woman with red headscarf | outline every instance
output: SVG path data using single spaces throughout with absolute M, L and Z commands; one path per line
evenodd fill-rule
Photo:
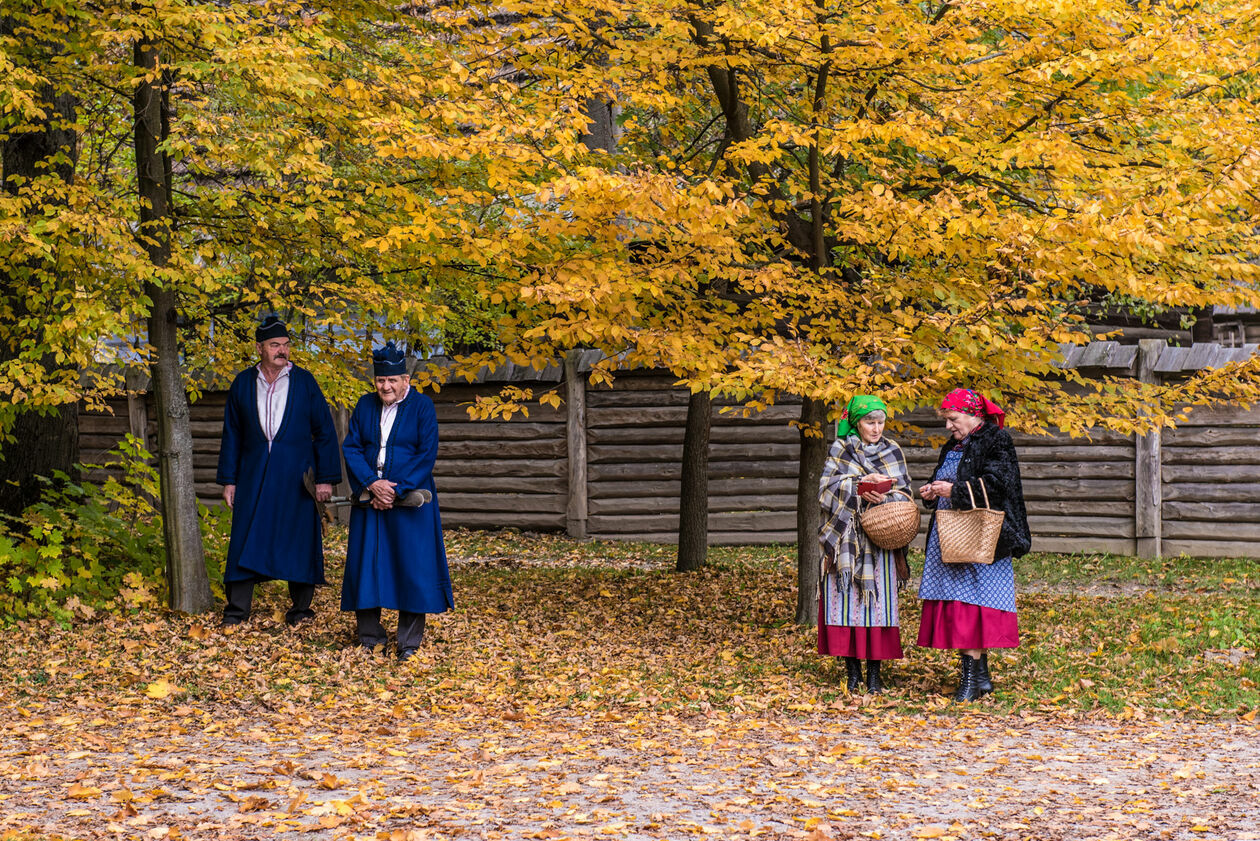
M 1004 429 L 1004 410 L 972 389 L 957 389 L 945 397 L 939 411 L 952 438 L 942 447 L 933 480 L 919 489 L 921 497 L 937 510 L 971 508 L 972 493 L 980 505 L 987 491 L 990 507 L 1006 512 L 992 564 L 946 564 L 942 561 L 934 514 L 930 523 L 920 593 L 922 612 L 918 645 L 960 651 L 960 681 L 954 696 L 956 701 L 972 701 L 993 690 L 987 651 L 991 648 L 1013 648 L 1019 645 L 1012 558 L 1027 554 L 1031 544 L 1018 461 L 1012 439 Z

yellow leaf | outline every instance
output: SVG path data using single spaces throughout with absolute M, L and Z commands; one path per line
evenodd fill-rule
M 145 691 L 145 695 L 150 698 L 157 699 L 163 699 L 168 697 L 173 693 L 181 691 L 178 687 L 170 683 L 165 679 L 161 679 L 148 685 Z

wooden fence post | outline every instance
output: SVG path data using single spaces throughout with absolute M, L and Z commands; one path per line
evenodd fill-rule
M 1162 556 L 1162 497 L 1161 430 L 1157 428 L 1135 438 L 1135 522 L 1136 552 L 1139 557 L 1159 560 Z M 1163 339 L 1144 339 L 1139 341 L 1137 365 L 1137 379 L 1144 383 L 1154 383 L 1159 380 L 1154 368 L 1166 343 Z
M 586 377 L 577 369 L 582 355 L 582 351 L 574 350 L 566 354 L 563 373 L 565 382 L 567 416 L 566 421 L 568 476 L 568 502 L 566 512 L 566 530 L 569 537 L 580 540 L 586 538 L 588 510 L 587 481 L 586 390 Z

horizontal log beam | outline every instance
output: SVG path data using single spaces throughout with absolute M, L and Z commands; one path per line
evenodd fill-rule
M 1234 522 L 1225 527 L 1220 523 L 1183 520 L 1173 520 L 1165 523 L 1163 533 L 1165 540 L 1176 539 L 1228 540 L 1234 542 L 1254 543 L 1256 553 L 1260 556 L 1260 522 Z
M 1162 460 L 1165 465 L 1177 465 L 1181 464 L 1225 466 L 1232 465 L 1260 465 L 1260 448 L 1254 443 L 1248 446 L 1179 447 L 1164 446 L 1162 453 Z M 1256 438 L 1260 442 L 1260 435 Z
M 708 540 L 710 546 L 769 545 L 783 544 L 790 546 L 796 542 L 796 530 L 787 530 L 763 532 L 737 532 L 709 531 Z M 678 536 L 676 530 L 667 532 L 626 532 L 590 534 L 595 539 L 666 544 L 677 544 Z
M 794 512 L 746 512 L 741 513 L 712 514 L 709 518 L 709 529 L 716 531 L 782 531 L 795 528 L 796 516 Z M 660 514 L 637 514 L 620 516 L 591 516 L 587 522 L 592 535 L 621 530 L 637 532 L 647 532 L 677 530 L 679 516 Z
M 1162 479 L 1166 489 L 1169 485 L 1211 483 L 1223 484 L 1240 483 L 1260 483 L 1260 465 L 1181 465 L 1165 465 L 1161 471 Z
M 452 511 L 449 516 L 443 510 L 442 515 L 444 527 L 477 529 L 490 528 L 518 528 L 528 530 L 551 530 L 560 531 L 565 528 L 566 518 L 563 512 L 559 514 L 507 512 L 474 512 Z
M 435 465 L 434 472 L 435 478 L 441 481 L 442 477 L 478 476 L 488 483 L 501 476 L 528 477 L 560 477 L 567 476 L 567 462 L 562 459 L 474 459 L 459 460 L 449 459 L 440 459 Z
M 1180 427 L 1164 430 L 1162 436 L 1165 446 L 1182 447 L 1253 446 L 1260 440 L 1260 428 L 1241 426 L 1215 426 L 1211 427 Z M 1205 457 L 1210 458 L 1210 455 L 1205 453 Z
M 534 458 L 545 457 L 563 459 L 567 451 L 566 441 L 562 439 L 542 440 L 516 440 L 509 444 L 498 440 L 440 440 L 437 459 L 466 459 L 491 458 L 509 453 L 514 458 Z
M 1210 484 L 1206 483 L 1182 483 L 1164 486 L 1164 502 L 1185 501 L 1219 504 L 1224 503 L 1260 503 L 1260 481 L 1251 483 Z
M 588 446 L 588 462 L 592 465 L 596 464 L 681 462 L 682 444 L 605 444 Z M 795 465 L 799 457 L 799 444 L 741 443 L 711 443 L 708 452 L 711 461 L 731 461 L 746 460 L 750 462 L 773 460 L 791 461 Z
M 1072 537 L 1041 535 L 1032 535 L 1031 551 L 1039 552 L 1072 554 L 1081 553 L 1107 553 L 1133 556 L 1136 551 L 1136 543 L 1135 539 L 1096 536 L 1084 537 Z
M 591 464 L 589 471 L 589 480 L 596 484 L 605 480 L 681 480 L 681 464 L 648 463 L 644 464 Z M 781 478 L 796 477 L 797 464 L 784 462 L 724 462 L 710 461 L 708 473 L 710 480 L 719 479 L 758 478 L 762 477 Z
M 1260 522 L 1260 499 L 1254 502 L 1206 502 L 1202 501 L 1186 502 L 1165 500 L 1162 510 L 1162 516 L 1165 522 L 1183 520 L 1215 523 L 1220 533 L 1229 533 L 1229 523 L 1240 522 Z
M 1084 501 L 1122 500 L 1131 502 L 1134 498 L 1134 484 L 1131 480 L 1091 479 L 1035 479 L 1023 477 L 1022 484 L 1026 500 L 1078 499 Z
M 651 444 L 681 444 L 685 431 L 683 427 L 656 426 L 643 428 L 629 427 L 609 427 L 588 430 L 587 440 L 591 445 Z M 759 425 L 742 424 L 714 426 L 710 431 L 710 443 L 776 444 L 799 445 L 800 436 L 798 431 L 786 425 Z
M 567 489 L 567 481 L 565 477 L 557 477 L 510 476 L 498 475 L 489 480 L 485 475 L 474 474 L 466 475 L 445 475 L 437 474 L 435 479 L 440 493 L 509 493 L 550 494 L 564 497 Z
M 500 493 L 466 493 L 452 492 L 444 493 L 439 490 L 438 499 L 444 518 L 447 511 L 474 512 L 523 512 L 564 513 L 567 507 L 567 497 L 558 494 Z
M 1260 558 L 1260 542 L 1221 540 L 1203 540 L 1175 539 L 1164 538 L 1163 543 L 1164 554 L 1168 556 L 1186 555 L 1191 557 L 1210 558 Z
M 595 499 L 599 498 L 676 497 L 681 493 L 681 483 L 677 481 L 617 481 L 603 480 L 590 485 L 588 498 Z M 759 494 L 795 494 L 797 485 L 796 478 L 740 478 L 736 479 L 710 479 L 709 484 L 710 496 L 733 495 L 754 493 Z
M 1078 536 L 1116 537 L 1129 538 L 1135 537 L 1135 526 L 1132 519 L 1125 518 L 1047 516 L 1029 515 L 1028 519 L 1030 531 L 1035 535 Z
M 507 422 L 498 421 L 478 422 L 465 420 L 449 422 L 440 426 L 439 431 L 441 441 L 481 441 L 514 442 L 503 446 L 516 446 L 515 442 L 537 440 L 556 440 L 563 441 L 565 437 L 565 425 L 561 423 Z
M 591 514 L 671 514 L 676 517 L 679 512 L 679 499 L 675 496 L 653 496 L 589 499 L 587 508 Z M 763 512 L 795 512 L 796 499 L 794 494 L 742 496 L 719 496 L 710 494 L 708 501 L 708 512 L 713 513 Z

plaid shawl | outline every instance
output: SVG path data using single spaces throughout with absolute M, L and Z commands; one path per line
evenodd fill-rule
M 875 444 L 864 444 L 856 434 L 833 442 L 821 479 L 819 500 L 823 510 L 819 537 L 822 551 L 822 575 L 833 571 L 837 577 L 837 589 L 842 592 L 853 586 L 867 603 L 878 597 L 878 555 L 887 551 L 879 549 L 866 538 L 857 521 L 857 486 L 860 478 L 873 473 L 881 473 L 893 479 L 895 489 L 909 492 L 909 478 L 907 464 L 901 449 L 896 443 L 885 437 Z

